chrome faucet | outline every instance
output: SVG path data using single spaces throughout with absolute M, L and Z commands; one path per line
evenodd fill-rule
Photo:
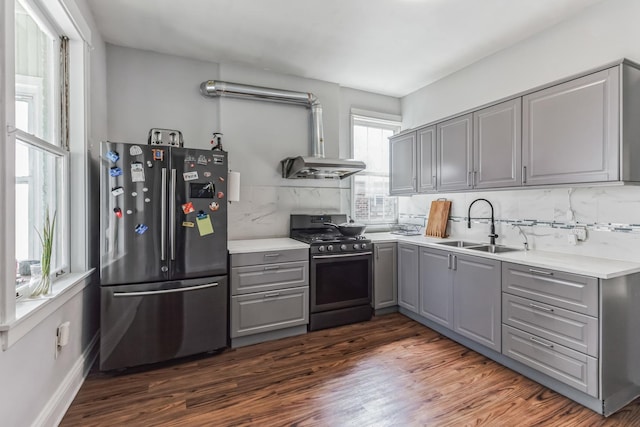
M 484 201 L 488 203 L 491 209 L 491 223 L 490 234 L 487 236 L 490 237 L 490 244 L 495 246 L 495 240 L 498 236 L 495 231 L 495 227 L 494 210 L 493 205 L 488 200 L 483 198 L 479 198 L 471 202 L 468 209 L 467 223 L 467 227 L 471 229 L 471 218 L 470 214 L 472 205 L 479 201 Z

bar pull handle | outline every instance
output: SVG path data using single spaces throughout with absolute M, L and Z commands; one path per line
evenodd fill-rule
M 553 272 L 551 271 L 546 271 L 534 269 L 532 269 L 530 267 L 529 271 L 530 273 L 540 275 L 549 276 L 553 276 Z
M 264 294 L 263 299 L 275 298 L 281 295 L 280 294 L 279 292 L 274 292 L 269 294 Z
M 524 166 L 522 168 L 522 183 L 525 184 L 526 184 L 527 180 L 527 168 L 528 167 Z
M 537 339 L 534 337 L 530 337 L 530 340 L 535 343 L 543 346 L 549 348 L 554 348 L 554 345 L 549 343 L 546 343 Z
M 467 183 L 469 187 L 472 187 L 473 185 L 473 173 L 474 172 L 470 171 L 468 173 L 468 181 Z
M 264 269 L 264 271 L 272 271 L 279 270 L 280 266 L 265 266 Z
M 165 261 L 167 253 L 167 226 L 166 222 L 167 208 L 167 169 L 162 167 L 161 174 L 161 239 L 161 261 Z
M 454 271 L 457 270 L 457 255 L 452 255 L 453 260 L 452 267 L 452 268 Z
M 272 253 L 270 254 L 264 254 L 264 258 L 271 258 L 278 257 L 282 254 L 276 253 Z
M 180 293 L 189 291 L 205 289 L 215 287 L 216 287 L 220 284 L 216 282 L 214 283 L 206 284 L 182 288 L 178 288 L 162 290 L 148 291 L 126 292 L 114 292 L 113 295 L 115 297 L 132 297 L 147 296 L 163 294 L 176 293 Z
M 452 268 L 451 265 L 452 264 L 451 261 L 452 256 L 453 255 L 449 254 L 447 256 L 448 260 L 447 258 L 448 265 L 448 269 L 451 269 Z
M 474 188 L 477 184 L 477 171 L 473 171 L 472 184 Z
M 534 309 L 543 311 L 548 312 L 554 312 L 554 309 L 541 306 L 531 303 L 530 302 L 529 306 Z
M 175 196 L 176 192 L 176 169 L 171 169 L 171 177 L 170 200 L 170 206 L 169 225 L 171 248 L 171 261 L 175 260 L 175 227 L 176 229 L 175 220 L 175 215 L 176 205 L 175 207 L 176 200 Z

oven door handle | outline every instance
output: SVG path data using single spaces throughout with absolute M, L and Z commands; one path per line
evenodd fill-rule
M 316 255 L 312 256 L 312 259 L 330 259 L 339 258 L 354 257 L 361 256 L 372 255 L 372 252 L 362 252 L 358 253 L 347 254 L 331 255 L 324 255 L 318 256 Z

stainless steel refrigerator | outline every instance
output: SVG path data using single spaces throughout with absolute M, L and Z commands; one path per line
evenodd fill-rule
M 101 266 L 101 325 L 100 370 L 122 369 L 220 349 L 227 345 L 228 318 L 227 241 L 227 154 L 223 151 L 202 150 L 168 146 L 103 142 L 101 146 Z

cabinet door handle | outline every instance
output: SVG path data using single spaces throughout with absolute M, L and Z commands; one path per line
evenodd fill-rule
M 539 340 L 534 337 L 530 337 L 530 339 L 531 341 L 548 348 L 554 348 L 554 345 L 552 344 L 543 342 Z
M 377 247 L 375 248 L 376 254 L 376 259 L 379 259 L 379 247 Z
M 527 180 L 527 177 L 526 172 L 527 168 L 528 167 L 524 166 L 522 168 L 522 183 L 525 184 L 526 184 Z
M 457 270 L 457 255 L 452 255 L 453 261 L 452 266 L 453 264 L 453 268 L 452 268 L 454 271 Z
M 264 269 L 264 271 L 274 271 L 279 269 L 281 267 L 279 266 L 265 266 Z
M 472 177 L 472 184 L 474 188 L 477 184 L 477 171 L 474 171 Z
M 530 268 L 529 271 L 529 272 L 533 274 L 549 276 L 553 276 L 553 272 L 549 271 L 544 271 Z
M 264 254 L 264 258 L 269 258 L 278 257 L 281 255 L 278 253 L 273 253 L 271 254 Z
M 278 297 L 281 294 L 278 292 L 273 292 L 275 293 L 265 294 L 263 297 L 263 299 L 266 299 Z
M 473 173 L 474 172 L 470 171 L 468 173 L 468 186 L 471 187 L 473 186 Z
M 451 269 L 451 259 L 452 255 L 450 254 L 447 255 L 448 261 L 448 269 Z
M 529 306 L 534 309 L 549 312 L 554 312 L 554 309 L 541 306 L 531 303 L 530 302 Z

